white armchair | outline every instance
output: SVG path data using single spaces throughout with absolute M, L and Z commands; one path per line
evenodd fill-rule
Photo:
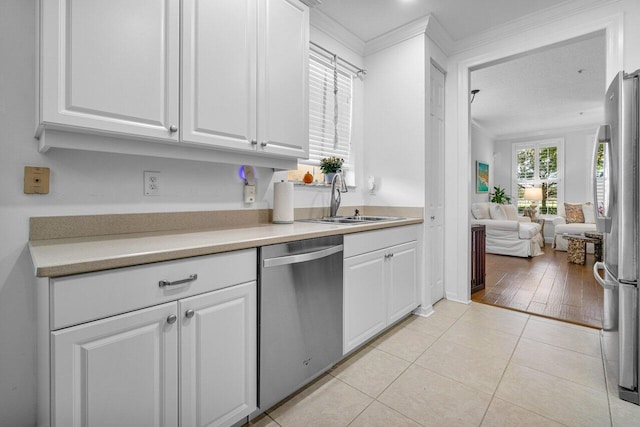
M 553 220 L 554 230 L 553 249 L 560 251 L 567 251 L 568 241 L 561 236 L 566 233 L 571 234 L 582 234 L 585 232 L 596 232 L 595 217 L 592 202 L 586 203 L 571 203 L 559 204 L 558 209 L 558 216 Z M 565 206 L 573 210 L 579 209 L 582 214 L 582 219 L 577 218 L 578 222 L 570 222 L 576 220 L 576 218 L 571 219 L 568 223 Z M 587 252 L 593 253 L 593 244 L 587 244 Z
M 493 203 L 486 202 L 472 204 L 471 208 L 472 216 L 471 223 L 485 225 L 486 235 L 486 253 L 524 257 L 532 257 L 543 254 L 541 249 L 544 245 L 544 240 L 541 234 L 541 225 L 531 222 L 530 218 L 518 216 L 516 207 L 512 205 L 500 205 Z

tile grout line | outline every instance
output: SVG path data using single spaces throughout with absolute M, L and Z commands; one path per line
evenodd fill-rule
M 527 326 L 531 318 L 530 315 L 526 321 L 524 327 L 519 335 L 515 345 L 508 360 L 497 384 L 495 389 L 492 394 L 488 405 L 484 412 L 483 416 L 480 422 L 479 426 L 481 426 L 485 419 L 488 411 L 495 398 L 497 392 L 509 366 L 513 358 L 515 352 Z
M 603 372 L 605 383 L 605 390 L 607 398 L 607 403 L 609 411 L 609 415 L 610 425 L 614 427 L 613 418 L 613 412 L 611 406 L 611 400 L 609 392 L 609 381 L 607 377 L 606 370 L 606 364 L 604 350 L 604 346 L 602 341 L 603 339 L 603 335 L 599 335 L 600 342 L 601 356 L 602 362 Z
M 458 322 L 464 313 L 457 317 L 454 322 L 439 335 L 433 343 L 432 343 L 412 361 L 409 361 L 398 356 L 376 347 L 372 347 L 384 353 L 396 357 L 410 364 L 390 383 L 379 393 L 367 407 L 368 408 L 374 401 L 413 421 L 422 426 L 425 425 L 415 420 L 407 415 L 400 412 L 378 400 L 379 397 L 383 395 L 386 390 L 390 387 L 410 368 L 414 365 L 422 369 L 426 369 L 419 365 L 416 365 L 415 361 L 419 359 L 426 351 L 442 338 L 445 333 Z M 350 424 L 367 409 L 366 407 L 357 417 L 352 420 Z M 368 396 L 368 393 L 363 393 Z M 340 380 L 339 378 L 335 377 L 336 379 Z M 445 315 L 444 315 L 446 317 L 450 317 Z

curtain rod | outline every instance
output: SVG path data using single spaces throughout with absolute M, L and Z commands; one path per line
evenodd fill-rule
M 356 75 L 361 78 L 365 76 L 367 72 L 366 69 L 363 69 L 355 65 L 334 53 L 312 41 L 310 41 L 310 44 L 319 49 L 325 52 L 332 57 L 336 58 L 336 59 L 341 61 L 356 70 Z

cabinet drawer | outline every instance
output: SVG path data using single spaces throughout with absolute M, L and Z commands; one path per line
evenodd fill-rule
M 51 300 L 50 323 L 52 330 L 101 318 L 222 288 L 241 283 L 257 280 L 257 253 L 256 248 L 238 251 L 104 271 L 50 279 Z M 173 282 L 185 279 L 192 275 L 197 275 L 197 279 L 175 286 L 159 286 L 159 282 L 163 280 Z
M 346 258 L 357 255 L 378 250 L 408 242 L 417 240 L 418 236 L 418 227 L 414 225 L 405 226 L 345 235 L 344 240 L 344 257 Z

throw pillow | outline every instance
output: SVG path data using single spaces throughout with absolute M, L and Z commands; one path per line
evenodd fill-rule
M 595 216 L 594 207 L 592 203 L 591 202 L 587 202 L 582 204 L 582 209 L 584 218 L 584 222 L 590 224 L 594 224 L 595 222 Z
M 507 218 L 505 211 L 502 208 L 502 206 L 496 203 L 491 203 L 489 210 L 490 212 L 491 219 L 496 220 L 506 220 Z
M 471 207 L 471 211 L 474 218 L 479 220 L 482 219 L 491 219 L 491 217 L 489 211 L 489 203 L 487 202 L 483 202 L 479 203 L 473 203 Z
M 575 223 L 584 223 L 585 220 L 582 208 L 582 204 L 576 204 L 564 203 L 565 214 L 566 224 Z
M 518 220 L 518 214 L 516 206 L 512 205 L 503 205 L 501 206 L 505 213 L 506 217 L 506 219 L 511 220 Z

